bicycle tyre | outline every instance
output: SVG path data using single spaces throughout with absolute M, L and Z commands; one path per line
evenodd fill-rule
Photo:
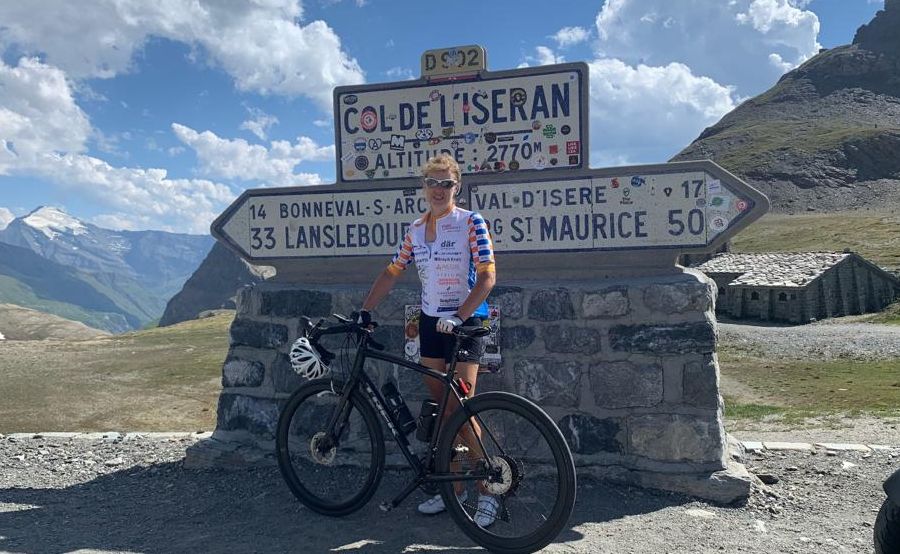
M 375 493 L 383 475 L 385 459 L 385 446 L 381 426 L 368 400 L 357 389 L 351 396 L 350 424 L 345 429 L 337 447 L 324 453 L 316 451 L 313 446 L 316 435 L 329 420 L 340 397 L 341 384 L 326 378 L 312 381 L 300 387 L 289 398 L 280 414 L 276 437 L 277 460 L 283 477 L 294 495 L 306 506 L 318 513 L 329 516 L 345 516 L 363 507 Z M 359 490 L 350 490 L 345 497 L 337 495 L 351 488 Z M 295 461 L 302 466 L 298 471 Z
M 883 503 L 877 516 L 873 531 L 874 547 L 876 554 L 895 554 L 900 552 L 900 506 L 896 505 L 889 497 Z
M 515 394 L 503 392 L 488 392 L 474 396 L 465 403 L 481 427 L 481 437 L 488 455 L 493 459 L 503 453 L 503 458 L 513 470 L 509 490 L 494 497 L 499 499 L 500 511 L 507 520 L 501 518 L 488 528 L 482 528 L 473 519 L 477 506 L 470 502 L 473 493 L 478 494 L 478 488 L 486 485 L 467 482 L 468 501 L 457 499 L 452 481 L 441 484 L 441 493 L 450 514 L 461 530 L 475 542 L 490 551 L 506 554 L 534 552 L 546 546 L 556 538 L 568 521 L 573 510 L 576 496 L 576 476 L 574 463 L 569 447 L 555 422 L 536 404 Z M 543 513 L 537 514 L 535 528 L 521 534 L 511 528 L 511 519 L 526 517 L 526 503 L 533 501 L 534 493 L 531 488 L 523 490 L 529 472 L 548 468 L 550 477 L 555 476 L 555 491 L 551 489 L 552 507 L 543 507 Z M 470 425 L 463 410 L 459 408 L 443 427 L 437 447 L 436 472 L 441 473 L 450 471 L 453 457 L 460 466 L 466 463 L 476 464 L 484 456 L 464 455 L 473 459 L 460 459 L 457 436 L 459 432 Z M 540 481 L 537 475 L 527 483 L 536 490 L 542 486 L 554 486 L 554 479 Z M 511 507 L 511 503 L 521 503 L 525 508 Z M 540 464 L 538 460 L 546 460 L 550 464 Z

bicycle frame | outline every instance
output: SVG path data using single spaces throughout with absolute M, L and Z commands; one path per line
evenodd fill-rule
M 460 393 L 460 385 L 454 380 L 457 361 L 455 355 L 446 374 L 392 354 L 373 349 L 369 345 L 369 335 L 363 334 L 360 342 L 350 375 L 341 392 L 338 405 L 325 430 L 334 440 L 341 435 L 348 419 L 351 406 L 349 399 L 354 389 L 361 387 L 377 410 L 385 420 L 394 439 L 416 476 L 399 495 L 389 503 L 382 503 L 381 508 L 387 512 L 397 506 L 416 488 L 425 483 L 442 483 L 450 481 L 475 481 L 489 479 L 497 475 L 487 467 L 477 471 L 467 471 L 463 473 L 433 473 L 430 469 L 433 465 L 436 448 L 451 392 L 462 409 L 471 417 L 464 401 L 466 397 Z M 364 370 L 365 361 L 370 358 L 399 365 L 444 383 L 444 395 L 439 405 L 436 424 L 429 442 L 425 460 L 420 460 L 410 449 L 410 443 L 406 436 L 398 431 L 398 424 L 385 407 L 386 403 L 374 383 Z M 321 330 L 321 335 L 347 332 L 339 326 Z M 473 432 L 482 453 L 487 452 L 480 436 Z M 453 353 L 459 350 L 460 337 L 457 333 L 454 337 Z

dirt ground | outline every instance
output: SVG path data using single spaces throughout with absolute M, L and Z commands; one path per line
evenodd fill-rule
M 343 518 L 322 517 L 301 506 L 291 495 L 275 467 L 235 471 L 185 470 L 181 461 L 191 440 L 81 441 L 44 439 L 11 440 L 0 437 L 0 552 L 136 552 L 168 554 L 174 552 L 350 552 L 373 553 L 472 552 L 479 550 L 457 530 L 449 515 L 419 516 L 414 507 L 424 496 L 417 492 L 392 513 L 381 513 L 377 504 L 397 493 L 410 475 L 389 472 L 372 501 L 358 512 Z M 755 490 L 745 505 L 717 506 L 678 495 L 580 479 L 575 513 L 555 543 L 543 550 L 549 553 L 688 554 L 730 552 L 755 553 L 867 553 L 872 551 L 872 525 L 884 496 L 879 485 L 900 463 L 900 449 L 868 453 L 761 453 L 744 459 L 751 472 L 767 474 L 778 482 Z

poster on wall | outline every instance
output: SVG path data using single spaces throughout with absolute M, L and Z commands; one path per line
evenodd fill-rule
M 485 352 L 480 361 L 479 371 L 495 373 L 499 372 L 502 360 L 500 350 L 500 309 L 494 305 L 489 305 L 489 317 L 484 320 L 484 326 L 490 328 L 491 333 L 484 338 L 485 344 Z M 405 324 L 404 328 L 405 338 L 404 354 L 406 359 L 418 363 L 420 358 L 419 347 L 419 321 L 421 314 L 421 305 L 405 305 Z

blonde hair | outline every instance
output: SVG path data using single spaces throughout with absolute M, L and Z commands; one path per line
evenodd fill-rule
M 422 177 L 426 176 L 431 172 L 445 170 L 449 171 L 454 177 L 457 182 L 461 184 L 461 172 L 458 164 L 453 157 L 446 153 L 442 153 L 434 157 L 429 158 L 422 170 Z

